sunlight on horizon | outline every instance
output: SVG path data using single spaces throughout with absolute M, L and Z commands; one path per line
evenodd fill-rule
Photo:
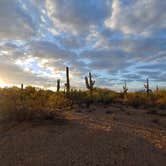
M 2 87 L 2 88 L 8 85 L 0 78 L 0 87 Z
M 65 67 L 69 66 L 70 70 L 71 88 L 86 89 L 84 77 L 91 71 L 93 78 L 96 82 L 96 86 L 102 88 L 108 88 L 112 90 L 121 91 L 123 90 L 124 81 L 126 80 L 129 90 L 142 90 L 148 77 L 151 89 L 155 89 L 157 85 L 162 88 L 166 88 L 166 67 L 165 63 L 166 59 L 166 42 L 165 16 L 165 11 L 166 1 L 150 0 L 141 0 L 137 1 L 133 0 L 94 0 L 90 1 L 74 0 L 40 0 L 36 1 L 30 0 L 0 0 L 0 87 L 9 87 L 16 86 L 20 87 L 21 83 L 25 85 L 34 85 L 39 87 L 50 88 L 55 87 L 58 79 L 60 78 L 63 88 L 66 80 Z M 144 14 L 137 14 L 138 11 Z

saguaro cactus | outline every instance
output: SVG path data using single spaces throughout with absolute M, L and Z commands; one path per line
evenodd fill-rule
M 60 79 L 58 79 L 57 82 L 57 92 L 59 92 L 60 88 Z
M 125 85 L 123 87 L 123 91 L 124 95 L 127 95 L 128 88 L 127 87 L 126 81 L 125 80 Z
M 21 85 L 21 91 L 23 91 L 24 87 L 23 82 Z
M 24 110 L 24 101 L 23 103 L 24 99 L 24 86 L 22 82 L 21 87 L 20 99 L 22 103 L 21 110 Z
M 87 89 L 89 89 L 91 97 L 92 97 L 93 92 L 94 88 L 95 81 L 93 79 L 92 81 L 92 76 L 90 72 L 89 73 L 89 80 L 87 76 L 85 78 L 85 82 Z
M 152 90 L 149 88 L 149 79 L 147 77 L 146 82 L 146 84 L 144 84 L 145 89 L 147 93 L 148 96 L 150 94 L 148 93 Z
M 66 67 L 66 84 L 65 82 L 66 91 L 67 95 L 69 95 L 70 89 L 70 84 L 69 71 L 69 67 Z
M 156 89 L 157 93 L 159 90 L 159 86 L 157 84 Z

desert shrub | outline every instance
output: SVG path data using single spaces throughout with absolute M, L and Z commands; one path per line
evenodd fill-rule
M 143 92 L 131 92 L 129 93 L 128 93 L 126 98 L 125 99 L 125 103 L 132 106 L 136 107 L 145 106 L 145 107 L 152 106 L 153 104 L 153 99 L 152 101 L 153 96 L 147 96 L 147 94 Z
M 53 110 L 57 108 L 61 108 L 69 106 L 72 104 L 72 101 L 68 98 L 65 97 L 63 93 L 55 93 L 51 95 L 48 97 L 48 106 L 50 110 Z
M 89 96 L 87 91 L 84 91 L 75 89 L 71 89 L 70 95 L 70 99 L 74 102 L 79 103 L 80 102 L 84 102 L 89 99 Z
M 118 93 L 115 92 L 107 89 L 102 89 L 99 88 L 95 89 L 93 96 L 93 101 L 97 103 L 109 104 L 110 103 L 116 102 L 116 100 L 117 100 L 119 96 L 118 97 Z
M 18 120 L 29 120 L 37 118 L 38 119 L 43 119 L 47 117 L 54 116 L 56 117 L 62 115 L 62 108 L 67 107 L 70 103 L 71 105 L 71 101 L 64 96 L 63 93 L 58 93 L 50 91 L 37 89 L 33 87 L 28 87 L 22 91 L 18 88 L 14 87 L 12 88 L 8 88 L 0 89 L 0 113 L 1 119 Z
M 165 109 L 166 107 L 166 90 L 158 90 L 160 91 L 156 91 L 154 92 L 155 98 L 155 104 L 157 107 Z
M 148 96 L 145 92 L 132 92 L 128 93 L 126 97 L 124 98 L 121 93 L 119 93 L 106 89 L 102 89 L 98 88 L 94 89 L 93 93 L 93 97 L 91 98 L 89 91 L 83 91 L 74 89 L 70 91 L 70 96 L 66 99 L 64 92 L 55 92 L 48 90 L 39 89 L 29 86 L 22 91 L 18 87 L 6 88 L 0 88 L 0 119 L 4 118 L 5 119 L 15 119 L 22 120 L 38 118 L 42 118 L 49 117 L 49 119 L 53 118 L 56 116 L 62 116 L 62 111 L 66 110 L 71 107 L 74 102 L 79 103 L 84 103 L 89 107 L 92 102 L 96 104 L 97 103 L 107 104 L 112 103 L 118 103 L 123 100 L 123 103 L 136 107 L 140 107 L 141 106 L 145 107 L 160 108 L 166 108 L 166 90 L 162 90 L 154 92 Z
M 151 107 L 166 108 L 166 90 L 161 90 L 159 91 L 155 91 L 152 93 L 148 95 L 144 92 L 132 92 L 128 93 L 126 98 L 124 100 L 125 103 L 132 106 L 137 107 L 143 106 L 146 107 Z
M 89 91 L 84 91 L 73 89 L 75 90 L 71 90 L 70 94 L 70 98 L 73 102 L 80 103 L 80 102 L 83 103 L 93 102 L 94 103 L 101 103 L 108 104 L 116 101 L 119 96 L 118 96 L 119 94 L 113 91 L 106 89 L 95 88 L 93 91 L 93 96 L 90 96 L 90 95 Z

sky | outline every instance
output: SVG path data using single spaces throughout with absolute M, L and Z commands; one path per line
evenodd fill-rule
M 135 90 L 142 89 L 146 78 L 149 78 L 150 82 L 151 88 L 155 88 L 156 84 L 160 87 L 166 87 L 166 0 L 0 0 L 0 86 L 7 86 L 23 84 L 55 89 L 56 85 L 56 80 L 61 79 L 63 88 L 65 81 L 65 67 L 70 66 L 70 74 L 71 86 L 74 88 L 85 88 L 84 78 L 90 71 L 96 82 L 96 86 L 103 88 L 109 88 L 115 90 L 121 90 L 126 79 L 129 90 Z

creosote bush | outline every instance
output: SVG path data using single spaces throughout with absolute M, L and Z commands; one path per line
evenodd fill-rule
M 155 105 L 159 108 L 166 109 L 166 90 L 158 90 L 160 91 L 156 91 L 154 92 L 155 100 Z
M 104 89 L 96 88 L 94 91 L 93 101 L 96 103 L 108 104 L 113 103 L 117 101 L 118 101 L 119 95 L 119 94 L 113 91 L 106 89 Z
M 117 101 L 119 97 L 119 94 L 118 93 L 107 89 L 95 88 L 94 90 L 93 88 L 93 93 L 91 97 L 91 93 L 90 95 L 89 91 L 83 91 L 74 89 L 76 90 L 71 90 L 70 95 L 70 99 L 77 103 L 83 102 L 85 103 L 90 101 L 94 103 L 94 104 L 97 103 L 106 104 L 113 103 Z
M 43 90 L 34 88 L 29 86 L 30 87 L 26 87 L 22 92 L 18 87 L 0 89 L 0 117 L 5 119 L 14 120 L 18 120 L 18 121 L 22 120 L 43 119 L 52 116 L 52 119 L 59 117 L 62 117 L 62 114 L 65 107 L 70 104 L 70 100 L 65 98 L 64 94 L 60 92 L 59 93 L 53 92 L 49 90 Z
M 152 96 L 147 96 L 146 93 L 142 92 L 134 92 L 132 93 L 128 93 L 126 98 L 125 99 L 125 103 L 132 106 L 137 107 L 142 106 L 146 107 L 153 106 L 153 103 Z

